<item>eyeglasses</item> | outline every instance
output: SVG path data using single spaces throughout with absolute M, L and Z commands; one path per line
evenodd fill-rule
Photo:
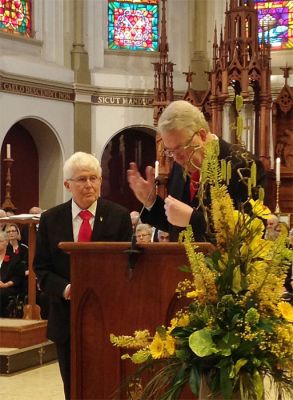
M 145 234 L 136 234 L 136 237 L 142 238 L 145 237 L 150 236 L 152 235 L 147 233 Z
M 191 144 L 194 137 L 197 133 L 195 131 L 185 146 L 181 145 L 174 149 L 164 149 L 163 152 L 166 157 L 173 158 L 179 153 L 185 151 L 190 148 L 193 148 L 193 151 L 195 151 L 202 147 L 202 145 L 193 145 Z
M 7 231 L 5 232 L 7 233 L 17 233 L 17 230 L 9 230 Z
M 94 175 L 93 175 L 88 177 L 86 176 L 80 176 L 76 178 L 70 178 L 66 180 L 68 181 L 72 181 L 80 185 L 86 185 L 86 184 L 89 180 L 90 184 L 96 184 L 97 182 L 100 178 Z

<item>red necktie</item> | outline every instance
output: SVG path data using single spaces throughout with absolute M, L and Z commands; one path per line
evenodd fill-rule
M 199 179 L 200 175 L 198 170 L 195 170 L 195 171 L 191 173 L 190 182 L 190 201 L 192 201 L 197 192 L 198 188 Z
M 82 219 L 83 220 L 79 230 L 78 237 L 78 241 L 81 242 L 86 242 L 91 241 L 92 231 L 92 229 L 89 221 L 92 216 L 91 212 L 87 210 L 84 210 L 80 212 L 79 215 Z

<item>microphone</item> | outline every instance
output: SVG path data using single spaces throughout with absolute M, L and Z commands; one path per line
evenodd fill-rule
M 123 251 L 127 254 L 128 254 L 128 276 L 129 280 L 132 278 L 133 274 L 133 270 L 136 264 L 139 254 L 143 253 L 143 249 L 137 245 L 136 232 L 136 228 L 140 220 L 142 214 L 146 207 L 145 204 L 147 203 L 151 196 L 153 192 L 157 187 L 159 183 L 158 175 L 157 171 L 158 167 L 158 161 L 156 161 L 155 176 L 154 184 L 153 185 L 149 193 L 148 194 L 147 198 L 140 211 L 136 221 L 134 225 L 133 226 L 133 230 L 131 240 L 131 247 Z

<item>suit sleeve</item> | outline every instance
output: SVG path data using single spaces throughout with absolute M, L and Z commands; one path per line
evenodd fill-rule
M 48 220 L 42 214 L 37 235 L 36 254 L 34 260 L 34 268 L 41 290 L 52 296 L 63 297 L 63 293 L 66 286 L 70 283 L 66 273 L 66 268 L 65 266 L 69 264 L 69 260 L 68 255 L 62 252 L 55 244 L 51 234 L 49 234 Z
M 10 279 L 13 283 L 15 288 L 21 288 L 24 282 L 25 278 L 25 269 L 21 261 L 20 262 L 20 258 L 17 258 L 14 262 L 14 264 L 10 267 L 12 272 L 11 271 L 11 275 L 7 281 L 10 281 Z
M 127 211 L 121 215 L 121 217 L 119 229 L 119 237 L 118 241 L 125 242 L 131 241 L 132 233 L 133 233 L 132 228 L 132 224 L 129 212 Z
M 143 223 L 148 223 L 148 224 L 157 228 L 163 231 L 169 231 L 169 225 L 165 212 L 164 205 L 164 201 L 161 197 L 157 196 L 156 200 L 149 212 L 146 208 L 143 212 L 141 216 L 141 219 Z

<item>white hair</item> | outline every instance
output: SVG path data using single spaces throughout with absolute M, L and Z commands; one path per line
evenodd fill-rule
M 102 173 L 102 169 L 98 160 L 91 154 L 83 152 L 75 152 L 70 158 L 65 161 L 63 169 L 63 175 L 65 180 L 71 179 L 76 168 L 90 168 L 94 169 L 97 173 L 97 177 L 101 177 Z
M 209 127 L 208 123 L 205 118 L 203 113 L 196 107 L 190 103 L 184 100 L 179 100 L 170 103 L 163 112 L 158 122 L 158 133 L 167 133 L 172 130 L 176 129 L 180 130 L 184 130 L 191 136 L 202 128 L 209 132 Z
M 145 224 L 141 223 L 137 225 L 136 230 L 136 234 L 142 231 L 145 231 L 148 232 L 151 236 L 152 232 L 152 228 L 149 224 Z

